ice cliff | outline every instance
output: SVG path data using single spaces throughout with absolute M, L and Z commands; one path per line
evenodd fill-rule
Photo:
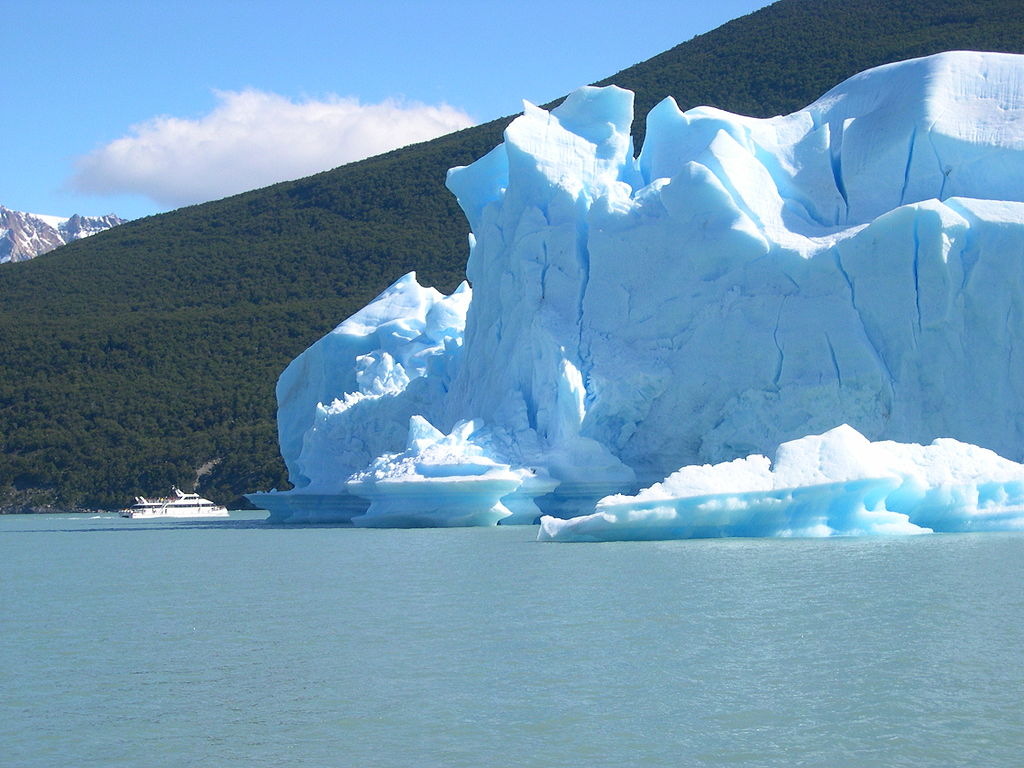
M 801 111 L 769 119 L 747 118 L 707 107 L 681 112 L 670 98 L 650 111 L 643 150 L 634 157 L 631 93 L 615 87 L 580 89 L 549 113 L 531 105 L 506 129 L 504 143 L 470 166 L 450 170 L 448 181 L 472 228 L 466 285 L 447 298 L 407 276 L 292 362 L 278 383 L 280 441 L 294 490 L 251 496 L 277 520 L 381 522 L 391 513 L 381 493 L 442 493 L 401 524 L 435 524 L 456 483 L 435 481 L 470 469 L 492 479 L 476 505 L 483 521 L 527 519 L 535 506 L 559 517 L 590 513 L 599 498 L 648 486 L 684 465 L 727 462 L 846 422 L 869 439 L 927 443 L 941 437 L 979 445 L 1016 461 L 1024 453 L 1024 155 L 1024 56 L 954 52 L 871 69 L 844 82 Z M 445 440 L 454 459 L 424 448 Z M 513 497 L 522 503 L 519 514 L 505 514 Z M 465 511 L 464 495 L 448 499 Z

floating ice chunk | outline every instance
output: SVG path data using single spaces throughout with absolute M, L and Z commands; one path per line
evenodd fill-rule
M 675 539 L 732 536 L 802 536 L 867 535 L 1024 529 L 1024 465 L 1006 460 L 989 450 L 942 438 L 927 446 L 886 441 L 872 443 L 846 424 L 822 434 L 780 444 L 773 468 L 767 458 L 758 454 L 717 465 L 687 466 L 635 496 L 614 495 L 599 501 L 596 513 L 567 520 L 542 517 L 539 539 L 553 541 L 597 541 Z

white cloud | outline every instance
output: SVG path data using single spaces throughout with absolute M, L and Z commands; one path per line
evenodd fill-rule
M 78 191 L 99 194 L 139 193 L 164 206 L 173 207 L 210 200 L 289 179 L 299 178 L 416 142 L 427 140 L 474 124 L 468 114 L 447 105 L 434 106 L 394 100 L 364 105 L 358 99 L 332 96 L 324 100 L 296 102 L 276 94 L 251 89 L 238 92 L 216 92 L 219 104 L 208 114 L 196 120 L 160 116 L 129 128 L 129 134 L 77 159 L 70 185 Z

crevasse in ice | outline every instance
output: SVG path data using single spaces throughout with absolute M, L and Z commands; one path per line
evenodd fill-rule
M 404 486 L 396 466 L 395 482 L 351 483 L 381 458 L 410 451 L 409 419 L 418 415 L 444 438 L 468 445 L 532 485 L 515 491 L 548 514 L 562 517 L 590 513 L 603 496 L 637 492 L 684 466 L 726 462 L 847 423 L 868 439 L 928 443 L 939 437 L 975 444 L 1014 460 L 1024 458 L 1024 235 L 1024 56 L 955 52 L 875 68 L 847 80 L 806 108 L 787 116 L 758 120 L 703 107 L 681 112 L 670 98 L 650 111 L 643 149 L 636 158 L 631 138 L 632 94 L 616 87 L 580 89 L 550 113 L 530 105 L 506 130 L 504 143 L 470 166 L 450 170 L 448 182 L 472 228 L 466 285 L 447 298 L 407 276 L 292 362 L 278 384 L 280 442 L 294 490 L 252 496 L 278 520 L 365 520 L 389 506 L 380 496 Z M 476 506 L 487 511 L 506 501 L 490 488 Z M 437 524 L 436 509 L 421 524 Z

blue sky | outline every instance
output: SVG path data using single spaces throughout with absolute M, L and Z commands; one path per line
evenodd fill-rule
M 114 213 L 133 218 L 315 172 L 401 145 L 520 111 L 522 98 L 539 104 L 643 60 L 768 3 L 761 0 L 720 0 L 716 3 L 652 0 L 603 5 L 589 0 L 525 0 L 508 4 L 481 0 L 344 2 L 316 0 L 207 0 L 202 4 L 148 0 L 0 0 L 5 23 L 5 104 L 0 129 L 0 203 L 12 209 L 54 215 Z

